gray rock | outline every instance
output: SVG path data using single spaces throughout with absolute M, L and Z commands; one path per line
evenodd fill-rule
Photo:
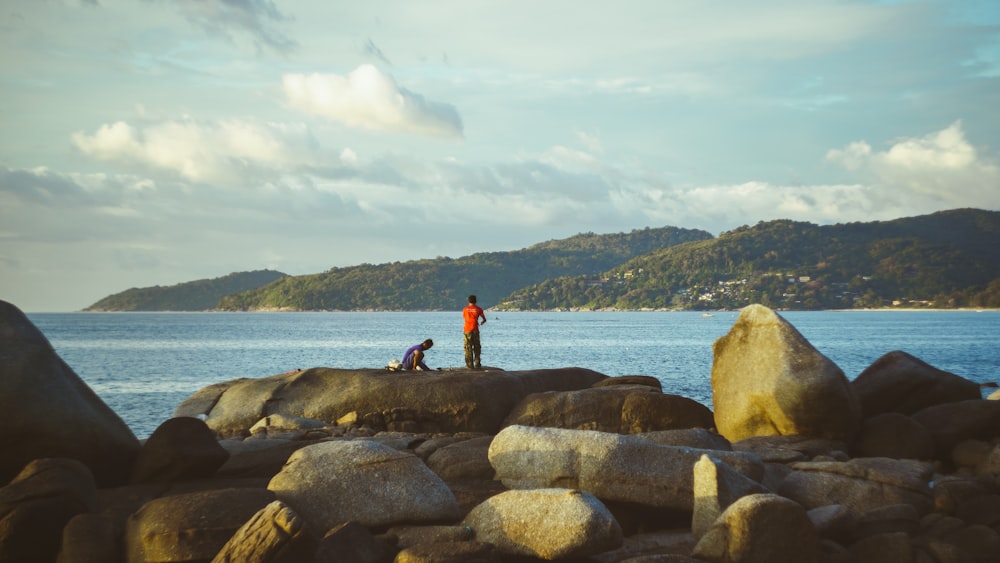
M 512 409 L 502 426 L 518 425 L 601 431 L 625 434 L 633 434 L 662 430 L 693 428 L 710 428 L 715 426 L 711 411 L 703 405 L 691 399 L 677 395 L 664 394 L 655 388 L 643 385 L 614 385 L 571 391 L 553 391 L 529 395 Z
M 803 507 L 791 500 L 772 494 L 758 494 L 743 497 L 731 505 L 727 509 L 698 542 L 691 555 L 710 562 L 741 563 L 759 562 L 778 563 L 818 563 L 820 555 L 820 541 Z
M 907 563 L 914 560 L 914 550 L 909 536 L 905 533 L 897 532 L 869 536 L 853 544 L 849 548 L 852 556 L 857 563 L 883 563 L 890 562 Z
M 640 385 L 650 387 L 662 392 L 662 382 L 655 377 L 644 375 L 624 375 L 620 376 L 609 377 L 594 384 L 592 387 L 601 387 L 623 385 Z
M 637 436 L 655 443 L 662 445 L 679 446 L 710 450 L 729 451 L 733 450 L 731 443 L 726 439 L 713 431 L 702 428 L 692 428 L 690 429 L 666 430 L 649 432 L 637 434 Z
M 858 458 L 845 462 L 800 462 L 792 465 L 794 471 L 787 476 L 779 488 L 778 493 L 799 503 L 809 509 L 834 503 L 844 505 L 859 513 L 894 504 L 909 504 L 915 507 L 920 515 L 925 514 L 933 508 L 929 483 L 933 474 L 929 464 L 908 460 L 895 460 L 887 458 Z
M 429 544 L 419 544 L 406 548 L 399 552 L 393 560 L 393 563 L 504 563 L 510 560 L 509 556 L 505 556 L 493 544 L 474 541 L 465 541 L 461 542 L 448 542 Z
M 762 485 L 750 479 L 718 460 L 703 454 L 694 467 L 694 503 L 692 521 L 692 533 L 695 538 L 701 538 L 724 511 L 737 500 L 745 496 L 770 492 Z
M 960 442 L 971 439 L 989 439 L 995 436 L 1000 425 L 1000 401 L 992 401 L 979 399 L 943 404 L 926 408 L 914 414 L 912 418 L 923 426 L 931 433 L 938 459 L 948 460 L 952 450 Z
M 925 408 L 940 404 L 982 398 L 978 384 L 955 374 L 938 369 L 911 355 L 901 351 L 892 351 L 882 356 L 855 378 L 850 384 L 860 402 L 864 418 L 890 412 L 911 415 Z
M 79 460 L 91 470 L 98 486 L 106 487 L 124 484 L 128 481 L 132 465 L 140 447 L 139 441 L 121 418 L 100 399 L 56 353 L 47 339 L 17 307 L 0 300 L 0 397 L 4 397 L 4 408 L 0 409 L 0 452 L 0 483 L 6 483 L 31 461 L 40 458 L 71 458 Z
M 281 501 L 273 501 L 253 515 L 244 525 L 239 528 L 212 559 L 212 563 L 297 563 L 311 560 L 317 546 L 317 540 L 309 534 L 301 518 Z
M 586 556 L 617 548 L 623 541 L 621 528 L 608 509 L 594 496 L 582 491 L 565 489 L 537 489 L 533 490 L 509 491 L 494 496 L 472 510 L 462 522 L 471 527 L 477 540 L 495 545 L 501 552 L 513 555 L 555 559 Z
M 568 368 L 514 372 L 462 370 L 436 372 L 390 372 L 380 369 L 349 370 L 326 368 L 313 369 L 256 379 L 239 379 L 204 388 L 185 400 L 175 411 L 175 416 L 206 416 L 208 427 L 223 437 L 248 435 L 250 428 L 262 418 L 276 414 L 314 419 L 332 423 L 352 413 L 357 421 L 375 430 L 436 433 L 477 432 L 495 434 L 512 408 L 530 393 L 554 390 L 560 391 L 586 388 L 607 376 L 583 368 Z
M 436 475 L 414 454 L 403 452 L 369 440 L 321 442 L 298 450 L 290 456 L 282 470 L 270 480 L 268 488 L 318 530 L 326 530 L 350 519 L 368 527 L 388 526 L 405 523 L 455 521 L 461 516 L 455 497 L 442 480 Z
M 96 488 L 91 471 L 78 460 L 63 458 L 49 458 L 32 461 L 8 484 L 0 489 L 0 561 L 52 561 L 56 557 L 64 527 L 75 515 L 95 511 L 97 504 Z
M 209 477 L 213 475 L 229 459 L 229 454 L 218 442 L 203 421 L 189 417 L 179 417 L 167 420 L 158 427 L 141 448 L 132 473 L 132 483 L 168 482 Z
M 689 510 L 693 509 L 693 467 L 703 454 L 709 454 L 754 480 L 763 477 L 763 465 L 757 456 L 751 454 L 659 445 L 635 436 L 579 430 L 513 426 L 503 429 L 494 439 L 489 450 L 489 458 L 500 480 L 510 489 L 569 488 L 588 491 L 604 501 L 625 501 L 653 507 Z
M 445 481 L 450 481 L 464 479 L 477 479 L 492 480 L 495 475 L 495 471 L 489 461 L 488 456 L 489 447 L 493 439 L 493 436 L 484 436 L 455 443 L 439 448 L 427 458 L 426 462 L 429 468 Z
M 148 502 L 128 518 L 125 531 L 125 546 L 128 563 L 195 561 L 199 560 L 210 561 L 239 529 L 260 510 L 275 500 L 273 493 L 263 489 L 243 488 L 205 491 L 162 497 Z
M 856 456 L 861 457 L 887 457 L 897 459 L 911 459 L 926 460 L 934 457 L 934 444 L 932 435 L 927 429 L 906 415 L 894 412 L 888 412 L 866 419 L 863 423 L 855 444 Z
M 119 545 L 115 530 L 113 519 L 106 514 L 82 513 L 71 518 L 63 529 L 60 551 L 56 563 L 106 563 L 120 560 Z
M 367 528 L 356 522 L 350 521 L 336 526 L 328 531 L 324 536 L 313 560 L 305 559 L 301 561 L 312 561 L 316 563 L 379 563 L 391 561 L 395 550 L 390 544 L 385 537 L 373 535 Z
M 770 309 L 761 305 L 751 305 L 743 309 L 728 334 L 718 339 L 713 346 L 712 388 L 715 419 L 719 433 L 733 442 L 755 436 L 782 435 L 798 435 L 850 441 L 860 424 L 860 407 L 842 370 L 817 350 L 787 321 Z

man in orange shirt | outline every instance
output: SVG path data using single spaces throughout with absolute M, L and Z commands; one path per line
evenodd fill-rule
M 481 345 L 479 327 L 487 322 L 483 309 L 476 305 L 477 299 L 475 295 L 469 295 L 468 300 L 468 305 L 463 309 L 464 327 L 464 350 L 466 367 L 470 369 L 481 369 Z

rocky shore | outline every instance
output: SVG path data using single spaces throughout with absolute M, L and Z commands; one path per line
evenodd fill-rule
M 1000 561 L 1000 401 L 983 399 L 979 385 L 900 351 L 890 351 L 851 381 L 780 315 L 758 304 L 747 307 L 713 348 L 712 409 L 665 389 L 650 375 L 611 377 L 581 367 L 513 372 L 496 369 L 409 373 L 320 367 L 261 378 L 219 382 L 193 394 L 146 441 L 140 441 L 55 353 L 43 334 L 13 305 L 0 300 L 0 562 L 355 562 L 522 562 L 552 560 L 583 562 L 954 563 Z

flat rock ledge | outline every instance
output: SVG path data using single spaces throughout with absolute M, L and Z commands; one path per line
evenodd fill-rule
M 0 467 L 0 561 L 294 563 L 521 562 L 556 560 L 579 562 L 982 563 L 1000 561 L 1000 402 L 970 395 L 970 381 L 895 350 L 872 364 L 859 382 L 851 381 L 775 312 L 757 305 L 747 309 L 714 348 L 713 410 L 674 394 L 641 376 L 611 377 L 581 367 L 517 372 L 454 370 L 421 374 L 317 368 L 258 379 L 233 379 L 193 393 L 147 440 L 138 441 L 55 354 L 39 331 L 13 306 L 0 302 L 0 388 L 10 400 L 0 417 L 5 429 Z M 69 427 L 37 424 L 44 431 L 25 432 L 27 421 L 47 419 L 53 402 L 37 389 L 53 389 Z

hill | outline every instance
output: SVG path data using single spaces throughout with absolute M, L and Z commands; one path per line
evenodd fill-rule
M 199 311 L 213 309 L 223 296 L 252 289 L 272 282 L 287 275 L 270 269 L 256 271 L 233 273 L 219 278 L 198 280 L 165 287 L 161 286 L 133 288 L 104 298 L 83 310 L 92 312 L 99 311 Z
M 482 307 L 491 307 L 502 297 L 520 288 L 558 276 L 594 275 L 641 255 L 674 245 L 713 238 L 709 232 L 671 227 L 636 230 L 627 233 L 603 234 L 584 233 L 566 239 L 543 242 L 522 250 L 503 252 L 479 253 L 456 259 L 446 257 L 376 265 L 368 264 L 332 269 L 324 273 L 282 278 L 266 286 L 223 298 L 218 305 L 218 309 L 236 311 L 263 310 L 456 310 L 465 305 L 467 294 L 476 293 Z
M 521 289 L 504 298 L 498 308 L 512 310 L 589 309 L 715 309 L 738 308 L 753 303 L 788 309 L 824 309 L 898 306 L 949 307 L 1000 307 L 1000 212 L 962 209 L 891 221 L 820 226 L 811 223 L 780 220 L 741 227 L 710 240 L 697 241 L 658 250 L 608 270 L 598 276 L 566 276 Z

